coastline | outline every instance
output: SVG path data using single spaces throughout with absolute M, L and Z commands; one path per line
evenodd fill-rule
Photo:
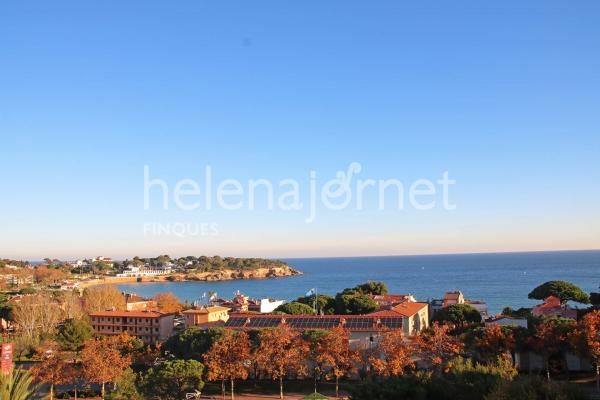
M 216 272 L 180 273 L 175 273 L 164 275 L 141 277 L 124 277 L 108 276 L 79 282 L 79 288 L 83 289 L 100 285 L 104 285 L 130 283 L 152 283 L 175 282 L 214 282 L 236 280 L 259 279 L 263 279 L 284 277 L 302 275 L 302 272 L 288 266 L 282 267 L 260 268 L 253 270 L 224 270 Z

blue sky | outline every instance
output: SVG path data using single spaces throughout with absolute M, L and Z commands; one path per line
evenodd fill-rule
M 17 258 L 156 255 L 212 254 L 268 257 L 399 254 L 600 248 L 600 25 L 600 5 L 597 1 L 412 2 L 304 1 L 300 2 L 116 1 L 91 2 L 60 1 L 50 2 L 4 1 L 0 7 L 0 130 L 3 158 L 0 221 L 0 256 Z M 408 184 L 418 178 L 437 180 L 445 170 L 457 181 L 451 192 L 457 210 L 378 210 L 371 200 L 365 210 L 321 211 L 313 224 L 304 223 L 305 214 L 260 209 L 251 211 L 143 209 L 143 166 L 150 166 L 152 176 L 166 180 L 170 187 L 185 177 L 202 182 L 204 165 L 211 165 L 216 179 L 295 179 L 307 185 L 309 171 L 315 169 L 322 183 L 353 162 L 362 164 L 361 178 L 396 178 Z M 146 235 L 142 226 L 146 224 L 218 224 L 217 236 Z

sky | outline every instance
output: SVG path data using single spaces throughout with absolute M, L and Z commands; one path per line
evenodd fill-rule
M 0 257 L 23 259 L 57 258 L 66 260 L 103 255 L 119 258 L 164 254 L 281 257 L 343 256 L 581 249 L 600 249 L 600 4 L 596 1 L 409 2 L 325 1 L 6 1 L 0 3 L 0 151 L 2 155 L 0 210 Z M 254 210 L 249 208 L 248 180 L 268 179 L 276 187 L 287 178 L 299 183 L 303 210 L 268 209 L 267 192 L 257 192 Z M 438 190 L 433 209 L 420 210 L 407 204 L 410 185 L 419 180 L 438 181 L 446 171 L 453 183 L 447 193 L 455 209 L 445 209 Z M 353 199 L 345 209 L 331 210 L 320 201 L 319 189 L 354 163 L 362 168 L 349 186 Z M 392 189 L 384 195 L 386 206 L 380 209 L 378 191 L 367 192 L 362 209 L 356 208 L 356 179 L 396 180 L 404 184 L 404 208 L 398 209 Z M 229 211 L 217 204 L 216 191 L 225 178 L 241 181 L 243 208 Z M 175 187 L 184 180 L 197 182 L 200 195 L 188 195 L 186 204 L 201 204 L 194 210 L 184 210 L 175 203 Z M 314 221 L 307 222 L 312 170 L 317 196 Z M 212 170 L 212 208 L 205 203 L 207 165 Z M 161 179 L 167 190 L 155 185 L 145 192 L 144 167 L 150 179 Z M 163 192 L 168 194 L 168 209 L 162 209 Z

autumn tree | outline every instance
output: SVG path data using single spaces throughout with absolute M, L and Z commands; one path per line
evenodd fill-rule
M 283 399 L 284 392 L 283 380 L 289 372 L 301 376 L 306 374 L 306 366 L 305 362 L 308 351 L 308 344 L 302 339 L 298 333 L 284 325 L 276 328 L 264 329 L 260 334 L 260 344 L 256 352 L 255 357 L 260 367 L 274 380 L 279 380 L 280 394 L 280 398 Z
M 33 272 L 33 277 L 35 282 L 41 284 L 47 285 L 61 282 L 68 276 L 60 270 L 52 268 L 42 267 L 37 267 Z
M 231 390 L 231 399 L 234 400 L 234 383 L 236 379 L 246 379 L 248 376 L 248 367 L 250 366 L 251 354 L 251 346 L 248 335 L 244 332 L 233 332 L 229 331 L 215 341 L 210 349 L 204 356 L 205 364 L 208 370 L 207 377 L 208 380 L 221 380 L 222 386 L 223 398 L 225 395 L 225 381 L 229 379 Z
M 51 334 L 55 331 L 56 325 L 63 319 L 63 313 L 61 309 L 51 296 L 45 293 L 37 294 L 23 297 L 20 301 L 14 303 L 12 310 L 12 318 L 17 327 L 23 335 L 31 338 L 43 334 Z
M 569 338 L 574 348 L 581 356 L 590 358 L 596 365 L 596 388 L 600 393 L 600 310 L 596 310 L 588 313 L 577 323 L 574 330 L 570 333 Z
M 459 355 L 462 349 L 463 345 L 456 337 L 452 336 L 448 333 L 450 328 L 446 325 L 441 325 L 435 323 L 428 329 L 421 332 L 415 337 L 414 344 L 416 352 L 421 359 L 429 363 L 436 369 L 441 372 L 445 369 L 449 361 Z
M 384 376 L 399 376 L 404 374 L 407 368 L 414 368 L 415 366 L 412 356 L 411 348 L 407 344 L 401 330 L 393 330 L 385 333 L 375 348 L 368 358 L 369 362 L 377 373 Z
M 356 370 L 356 365 L 361 359 L 358 351 L 352 350 L 349 343 L 350 336 L 348 331 L 339 326 L 332 329 L 320 337 L 317 341 L 318 351 L 316 357 L 316 361 L 326 369 L 328 370 L 326 377 L 335 379 L 336 394 L 336 398 L 339 397 L 339 378 L 347 375 Z
M 498 357 L 508 354 L 512 354 L 515 349 L 515 339 L 510 329 L 504 328 L 498 325 L 490 325 L 480 330 L 478 335 L 474 338 L 473 347 L 481 359 L 483 361 L 490 362 L 498 359 Z
M 50 385 L 50 390 L 49 399 L 54 400 L 54 389 L 55 385 L 65 384 L 70 383 L 69 375 L 70 373 L 70 369 L 68 363 L 63 359 L 55 346 L 51 346 L 38 349 L 38 357 L 42 360 L 32 368 L 32 375 L 36 381 Z
M 180 299 L 178 298 L 170 292 L 166 292 L 162 293 L 158 293 L 154 296 L 154 300 L 157 302 L 157 306 L 160 311 L 165 313 L 178 312 L 182 310 L 182 305 Z
M 89 312 L 95 312 L 115 309 L 116 310 L 125 310 L 126 308 L 125 298 L 121 292 L 114 286 L 110 285 L 102 285 L 85 289 L 83 295 L 85 309 Z
M 58 301 L 64 313 L 66 319 L 80 319 L 86 316 L 85 312 L 83 308 L 83 300 L 79 293 L 75 292 L 70 292 L 62 292 L 59 294 Z
M 118 338 L 91 339 L 85 342 L 81 355 L 83 370 L 83 376 L 89 382 L 101 385 L 102 400 L 105 396 L 105 383 L 109 382 L 113 382 L 119 378 L 125 369 L 129 367 L 130 363 L 130 356 L 124 356 L 118 348 Z
M 566 364 L 566 353 L 569 348 L 568 336 L 574 325 L 575 321 L 565 318 L 551 318 L 544 320 L 535 327 L 535 332 L 530 338 L 530 345 L 532 349 L 543 357 L 547 380 L 550 380 L 550 358 L 553 356 L 560 356 L 564 364 Z
M 312 365 L 314 388 L 314 393 L 317 393 L 317 382 L 324 374 L 325 367 L 320 356 L 323 348 L 322 341 L 323 336 L 328 334 L 328 330 L 319 329 L 315 330 L 310 330 L 304 331 L 302 335 L 304 340 L 308 343 L 308 352 L 307 357 L 310 361 Z M 259 340 L 257 345 L 260 345 Z

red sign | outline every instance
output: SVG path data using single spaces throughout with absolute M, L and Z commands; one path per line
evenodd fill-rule
M 13 343 L 4 343 L 1 345 L 0 366 L 0 371 L 5 375 L 10 373 L 13 367 Z

